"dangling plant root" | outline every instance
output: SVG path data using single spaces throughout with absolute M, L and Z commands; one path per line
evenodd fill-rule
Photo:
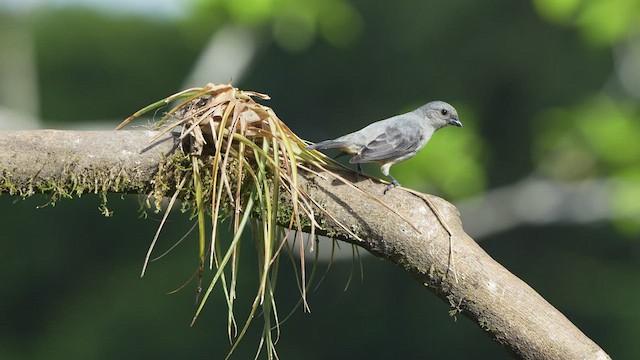
M 269 359 L 277 358 L 274 345 L 279 333 L 279 319 L 274 296 L 277 273 L 278 256 L 283 248 L 290 248 L 285 242 L 291 231 L 302 235 L 303 224 L 313 240 L 318 227 L 313 210 L 319 210 L 332 219 L 354 238 L 358 237 L 328 214 L 298 186 L 298 168 L 304 168 L 302 162 L 324 169 L 340 166 L 319 152 L 306 150 L 307 143 L 296 136 L 277 116 L 272 109 L 256 102 L 254 98 L 269 99 L 267 95 L 255 92 L 238 90 L 230 85 L 209 84 L 204 87 L 185 90 L 145 107 L 121 123 L 116 129 L 122 128 L 138 117 L 173 102 L 178 102 L 155 126 L 159 132 L 152 142 L 168 132 L 179 129 L 184 154 L 173 168 L 184 167 L 175 181 L 175 190 L 148 251 L 142 271 L 144 275 L 161 230 L 172 208 L 178 199 L 191 198 L 194 205 L 199 237 L 199 266 L 196 272 L 199 290 L 205 265 L 214 270 L 213 278 L 201 295 L 192 324 L 196 321 L 215 286 L 221 283 L 228 307 L 228 334 L 233 343 L 229 356 L 244 335 L 259 308 L 264 319 L 264 328 L 259 349 L 265 348 Z M 259 256 L 259 284 L 249 316 L 242 327 L 238 330 L 233 307 L 236 293 L 240 239 L 250 219 Z M 308 311 L 307 292 L 310 286 L 305 264 L 305 242 L 299 239 L 299 286 L 303 308 Z M 222 218 L 230 218 L 234 235 L 227 249 L 223 249 L 217 232 Z M 279 202 L 283 191 L 287 192 L 292 210 L 286 221 L 289 225 L 286 229 L 275 225 L 282 222 Z M 151 194 L 159 202 L 166 189 L 162 188 Z M 207 216 L 211 221 L 211 229 L 207 229 Z

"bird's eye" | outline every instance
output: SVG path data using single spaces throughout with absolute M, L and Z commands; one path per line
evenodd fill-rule
M 441 112 L 442 115 L 444 116 L 448 115 L 448 110 L 446 109 L 442 109 Z

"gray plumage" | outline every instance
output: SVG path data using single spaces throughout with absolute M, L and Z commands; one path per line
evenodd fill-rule
M 427 144 L 434 132 L 443 127 L 450 125 L 462 127 L 462 123 L 459 121 L 457 112 L 454 107 L 443 101 L 432 101 L 413 111 L 375 122 L 358 131 L 348 134 L 332 140 L 327 140 L 308 146 L 309 149 L 338 149 L 345 153 L 354 155 L 349 162 L 357 164 L 359 172 L 361 163 L 380 163 L 382 173 L 393 181 L 384 192 L 400 184 L 390 175 L 389 170 L 392 165 L 412 157 Z

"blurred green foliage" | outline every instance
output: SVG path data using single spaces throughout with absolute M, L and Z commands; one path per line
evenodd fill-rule
M 637 29 L 640 12 L 640 3 L 636 0 L 534 0 L 535 8 L 546 18 L 555 22 L 572 25 L 580 28 L 587 41 L 600 46 L 605 46 L 620 41 Z
M 261 44 L 250 70 L 236 86 L 268 93 L 273 99 L 268 103 L 300 136 L 313 141 L 331 138 L 438 98 L 457 107 L 465 127 L 440 130 L 416 158 L 393 167 L 393 174 L 403 185 L 457 199 L 509 185 L 537 173 L 562 181 L 602 178 L 613 191 L 610 205 L 617 221 L 583 225 L 555 224 L 516 228 L 483 240 L 483 247 L 496 259 L 535 288 L 615 358 L 633 358 L 639 351 L 633 336 L 640 331 L 634 306 L 640 299 L 637 281 L 640 243 L 637 239 L 640 190 L 637 100 L 601 93 L 615 71 L 611 46 L 631 38 L 638 14 L 638 1 L 612 0 L 452 1 L 406 2 L 384 1 L 204 0 L 194 2 L 187 18 L 170 19 L 101 13 L 71 7 L 41 8 L 27 17 L 36 46 L 42 115 L 48 128 L 69 121 L 113 119 L 113 126 L 138 108 L 178 90 L 201 50 L 215 30 L 228 23 L 253 29 Z M 226 314 L 212 302 L 194 328 L 187 327 L 193 313 L 193 286 L 171 298 L 162 294 L 180 285 L 195 269 L 195 236 L 153 267 L 143 280 L 137 278 L 145 252 L 158 221 L 137 219 L 138 199 L 111 197 L 109 205 L 116 215 L 106 220 L 97 209 L 99 200 L 91 196 L 36 210 L 48 200 L 39 197 L 17 202 L 2 195 L 0 199 L 0 271 L 5 295 L 0 301 L 0 359 L 65 358 L 220 358 L 227 352 Z M 455 323 L 448 315 L 448 307 L 388 263 L 365 258 L 365 283 L 354 283 L 346 293 L 342 291 L 352 264 L 339 260 L 322 287 L 311 295 L 312 314 L 296 314 L 284 326 L 278 349 L 282 359 L 454 358 L 497 359 L 509 357 L 463 316 Z M 297 294 L 292 275 L 285 265 L 278 290 L 283 313 L 294 306 Z M 158 246 L 168 247 L 192 225 L 176 214 Z M 235 358 L 252 358 L 260 329 L 254 329 Z M 251 274 L 253 263 L 242 265 Z M 366 171 L 379 175 L 374 165 Z M 229 79 L 205 79 L 223 83 Z
M 344 0 L 247 0 L 243 1 L 229 0 L 195 0 L 193 11 L 196 18 L 206 21 L 212 18 L 257 28 L 270 28 L 274 39 L 280 46 L 288 51 L 298 52 L 306 50 L 312 45 L 316 37 L 320 37 L 331 45 L 342 47 L 353 44 L 360 34 L 362 27 L 362 19 L 358 11 L 351 4 Z
M 637 235 L 640 229 L 640 143 L 640 108 L 636 102 L 626 101 L 616 101 L 606 96 L 592 96 L 571 108 L 565 107 L 546 110 L 539 117 L 536 128 L 538 134 L 535 145 L 536 161 L 544 175 L 561 180 L 577 180 L 597 177 L 610 179 L 610 187 L 613 194 L 610 205 L 619 228 L 630 234 Z
M 200 33 L 198 42 L 191 35 L 186 42 L 184 33 L 178 25 L 137 16 L 130 16 L 102 14 L 83 8 L 62 8 L 35 12 L 30 19 L 36 47 L 39 83 L 41 92 L 41 112 L 45 120 L 61 122 L 85 121 L 89 119 L 113 119 L 124 118 L 146 104 L 166 96 L 168 89 L 178 90 L 207 38 L 206 34 Z

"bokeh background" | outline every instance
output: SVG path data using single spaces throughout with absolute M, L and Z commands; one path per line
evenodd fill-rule
M 538 291 L 614 358 L 629 359 L 640 353 L 640 182 L 640 4 L 638 0 L 422 1 L 310 0 L 218 0 L 40 1 L 0 0 L 0 130 L 47 128 L 70 129 L 110 129 L 138 108 L 186 87 L 221 82 L 270 94 L 269 104 L 301 137 L 315 141 L 331 138 L 438 98 L 456 105 L 465 127 L 442 129 L 417 157 L 394 167 L 394 175 L 403 185 L 444 197 L 461 208 L 465 228 L 488 253 Z M 194 310 L 194 283 L 175 295 L 164 295 L 190 278 L 198 262 L 195 234 L 138 278 L 144 255 L 162 215 L 140 216 L 140 196 L 110 196 L 111 218 L 101 215 L 99 196 L 89 195 L 52 204 L 46 196 L 18 199 L 3 195 L 0 204 L 0 359 L 58 359 L 223 358 L 230 348 L 226 332 L 226 309 L 221 295 L 210 301 L 195 327 L 188 327 Z M 281 359 L 468 359 L 505 359 L 509 356 L 465 316 L 450 317 L 448 306 L 389 263 L 363 254 L 364 277 L 348 255 L 336 261 L 320 287 L 310 295 L 311 314 L 297 310 L 285 324 L 277 346 Z M 237 312 L 245 316 L 256 285 L 249 238 Z M 281 314 L 295 307 L 297 291 L 291 270 L 283 266 L 278 288 Z M 163 234 L 159 248 L 168 249 L 193 224 L 187 215 L 175 214 Z M 253 358 L 261 329 L 259 319 L 235 354 L 238 359 Z M 377 166 L 364 170 L 380 177 Z

